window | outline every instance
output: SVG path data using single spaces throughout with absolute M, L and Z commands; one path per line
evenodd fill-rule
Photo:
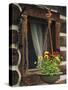
M 51 50 L 50 45 L 50 40 L 48 28 L 48 24 L 47 20 L 45 20 L 33 17 L 29 17 L 28 20 L 28 25 L 27 40 L 27 44 L 28 42 L 27 49 L 27 55 L 28 57 L 27 64 L 28 62 L 27 66 L 28 64 L 27 68 L 30 69 L 36 69 L 37 63 L 37 58 L 39 55 L 43 55 L 42 54 L 45 50 L 49 50 L 50 51 Z M 51 31 L 53 44 L 53 49 L 55 49 L 55 23 L 53 20 L 51 27 Z

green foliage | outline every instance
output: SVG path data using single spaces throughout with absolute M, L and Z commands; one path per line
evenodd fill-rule
M 46 75 L 55 75 L 55 74 L 58 74 L 60 72 L 59 63 L 60 61 L 58 61 L 55 57 L 51 56 L 50 58 L 46 58 L 42 60 L 41 64 L 38 63 L 38 68 L 40 70 L 41 73 Z M 60 59 L 59 60 L 60 60 Z

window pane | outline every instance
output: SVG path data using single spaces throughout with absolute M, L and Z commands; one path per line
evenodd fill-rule
M 50 50 L 50 46 L 49 42 L 50 44 L 49 37 L 48 29 L 48 25 L 47 21 L 43 22 L 45 21 L 41 21 L 36 19 L 30 19 L 29 22 L 29 27 L 30 25 L 28 32 L 28 61 L 29 69 L 31 69 L 36 68 L 37 64 L 37 58 L 40 54 L 41 56 L 45 50 Z

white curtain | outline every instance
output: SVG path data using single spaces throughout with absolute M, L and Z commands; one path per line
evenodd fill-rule
M 31 21 L 30 26 L 31 32 L 33 43 L 35 50 L 37 56 L 42 55 L 43 51 L 46 50 L 47 50 L 47 38 L 48 30 L 46 28 L 46 24 L 44 28 L 46 30 L 43 30 L 46 32 L 42 32 L 44 31 L 42 30 L 42 25 L 38 23 L 32 23 Z M 44 37 L 43 34 L 44 33 Z

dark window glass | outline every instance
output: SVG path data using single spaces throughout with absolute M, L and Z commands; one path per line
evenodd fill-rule
M 28 49 L 28 68 L 31 69 L 36 68 L 37 64 L 37 57 L 43 54 L 44 51 L 46 50 L 50 51 L 50 39 L 48 29 L 48 22 L 45 20 L 34 18 L 29 18 L 29 26 L 28 24 L 29 28 L 27 35 Z M 53 42 L 53 46 L 55 46 L 55 39 L 54 41 L 55 37 L 54 39 L 55 35 L 55 31 L 53 36 L 53 29 L 55 28 L 55 24 L 54 21 L 52 26 L 51 24 L 51 28 L 52 30 L 51 31 L 52 37 L 54 44 Z M 54 48 L 55 50 L 55 47 Z

